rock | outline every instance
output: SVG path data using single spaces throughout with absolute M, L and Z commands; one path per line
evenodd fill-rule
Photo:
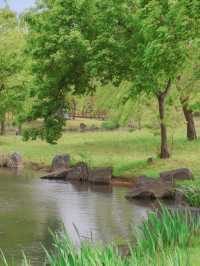
M 15 152 L 16 153 L 11 154 L 8 159 L 7 166 L 9 168 L 21 168 L 23 166 L 22 159 L 21 155 L 19 153 Z
M 83 123 L 81 123 L 80 126 L 80 132 L 85 132 L 87 128 L 87 125 Z
M 186 198 L 184 192 L 180 190 L 176 189 L 175 196 L 175 204 L 178 205 L 184 206 L 188 207 L 189 205 L 186 200 Z
M 75 181 L 79 181 L 86 182 L 88 181 L 94 184 L 98 184 L 107 185 L 111 184 L 112 172 L 112 168 L 101 168 L 89 169 L 89 168 L 86 163 L 83 162 L 79 162 L 74 166 L 70 168 L 66 169 L 61 169 L 50 173 L 40 178 L 45 179 L 65 180 Z
M 126 196 L 127 199 L 137 198 L 140 199 L 144 199 L 148 198 L 155 199 L 164 199 L 168 198 L 169 199 L 174 197 L 174 193 L 175 191 L 174 187 L 173 182 L 169 181 L 165 181 L 160 179 L 156 179 L 144 176 L 141 176 L 133 187 L 131 191 Z
M 112 175 L 112 171 L 113 171 L 111 167 L 106 167 L 108 168 L 96 168 L 89 171 L 89 182 L 96 184 L 106 184 L 106 185 L 111 183 Z
M 77 163 L 74 167 L 73 167 L 69 170 L 66 178 L 69 180 L 76 181 L 88 181 L 89 175 L 89 169 L 86 163 L 82 162 Z
M 78 163 L 74 166 L 72 168 L 64 169 L 57 170 L 50 173 L 45 176 L 41 177 L 41 179 L 47 179 L 62 180 L 79 181 L 87 181 L 89 176 L 89 172 L 88 167 L 85 163 L 81 162 L 79 163 Z
M 179 169 L 169 171 L 161 172 L 160 174 L 160 178 L 165 181 L 166 181 L 170 180 L 169 181 L 174 179 L 177 180 L 192 180 L 193 178 L 192 172 L 189 169 L 185 168 L 181 168 Z
M 66 154 L 62 155 L 57 155 L 53 158 L 52 163 L 52 167 L 53 171 L 58 171 L 62 170 L 67 169 L 70 167 L 70 155 Z
M 70 169 L 65 169 L 67 170 L 60 170 L 53 172 L 50 173 L 42 177 L 41 178 L 41 179 L 56 180 L 66 180 L 68 172 Z
M 154 159 L 151 157 L 147 159 L 147 164 L 153 164 L 154 163 Z

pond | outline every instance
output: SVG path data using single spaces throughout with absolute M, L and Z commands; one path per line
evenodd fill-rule
M 25 171 L 19 175 L 13 172 L 5 170 L 1 170 L 0 175 L 0 248 L 9 259 L 14 258 L 19 262 L 23 250 L 31 260 L 32 264 L 36 266 L 42 265 L 44 254 L 41 244 L 43 244 L 46 248 L 50 248 L 52 240 L 50 235 L 49 230 L 56 231 L 62 230 L 63 225 L 74 242 L 78 243 L 79 237 L 75 229 L 77 227 L 80 235 L 84 238 L 91 238 L 96 241 L 108 242 L 131 237 L 135 229 L 147 215 L 150 206 L 140 205 L 136 202 L 129 202 L 124 197 L 127 191 L 127 188 L 114 188 L 103 186 L 91 186 L 84 184 L 51 181 L 39 179 L 39 174 L 33 173 L 29 171 Z

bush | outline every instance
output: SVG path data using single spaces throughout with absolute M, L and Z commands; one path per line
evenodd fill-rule
M 103 122 L 101 126 L 103 129 L 112 130 L 119 128 L 119 124 L 117 122 L 113 121 L 106 121 L 104 122 Z

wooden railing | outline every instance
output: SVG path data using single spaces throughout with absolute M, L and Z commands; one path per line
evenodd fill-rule
M 102 113 L 100 114 L 101 113 L 97 114 L 87 113 L 81 113 L 77 112 L 75 113 L 69 113 L 68 116 L 69 114 L 69 119 L 74 119 L 79 118 L 86 119 L 90 119 L 103 120 L 103 121 L 107 119 L 107 115 Z

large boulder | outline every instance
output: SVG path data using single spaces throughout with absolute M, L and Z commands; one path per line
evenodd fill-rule
M 191 180 L 193 179 L 193 175 L 191 171 L 189 169 L 185 168 L 182 168 L 178 169 L 169 171 L 161 172 L 160 174 L 160 178 L 165 181 L 178 180 Z
M 111 167 L 106 167 L 108 168 L 95 168 L 90 170 L 89 173 L 89 182 L 96 184 L 103 184 L 107 185 L 111 183 L 112 175 L 112 171 L 113 171 Z
M 126 198 L 130 199 L 134 198 L 143 199 L 151 198 L 152 199 L 160 199 L 173 198 L 174 196 L 175 190 L 173 182 L 169 181 L 165 181 L 160 179 L 150 178 L 151 177 L 141 176 L 131 190 L 126 196 Z
M 76 165 L 69 169 L 69 170 L 66 177 L 68 179 L 66 180 L 77 181 L 88 181 L 89 175 L 89 169 L 86 163 L 82 162 L 77 163 Z
M 79 162 L 74 166 L 70 168 L 66 169 L 60 169 L 52 172 L 40 178 L 43 179 L 56 180 L 60 180 L 81 181 L 88 181 L 89 173 L 88 165 L 83 162 Z
M 23 167 L 23 164 L 21 155 L 19 153 L 15 152 L 16 153 L 11 154 L 8 159 L 7 163 L 7 167 L 10 168 L 15 168 L 17 169 Z
M 57 155 L 53 158 L 52 163 L 52 170 L 54 171 L 58 171 L 68 169 L 70 166 L 70 155 L 66 154 L 62 154 L 64 155 Z
M 186 197 L 184 191 L 180 190 L 181 189 L 176 189 L 175 196 L 175 204 L 180 206 L 184 206 L 188 207 L 189 205 L 187 202 Z
M 60 170 L 52 172 L 46 175 L 41 177 L 41 179 L 56 180 L 66 180 L 68 172 L 71 170 L 69 169 L 65 169 L 67 170 Z

